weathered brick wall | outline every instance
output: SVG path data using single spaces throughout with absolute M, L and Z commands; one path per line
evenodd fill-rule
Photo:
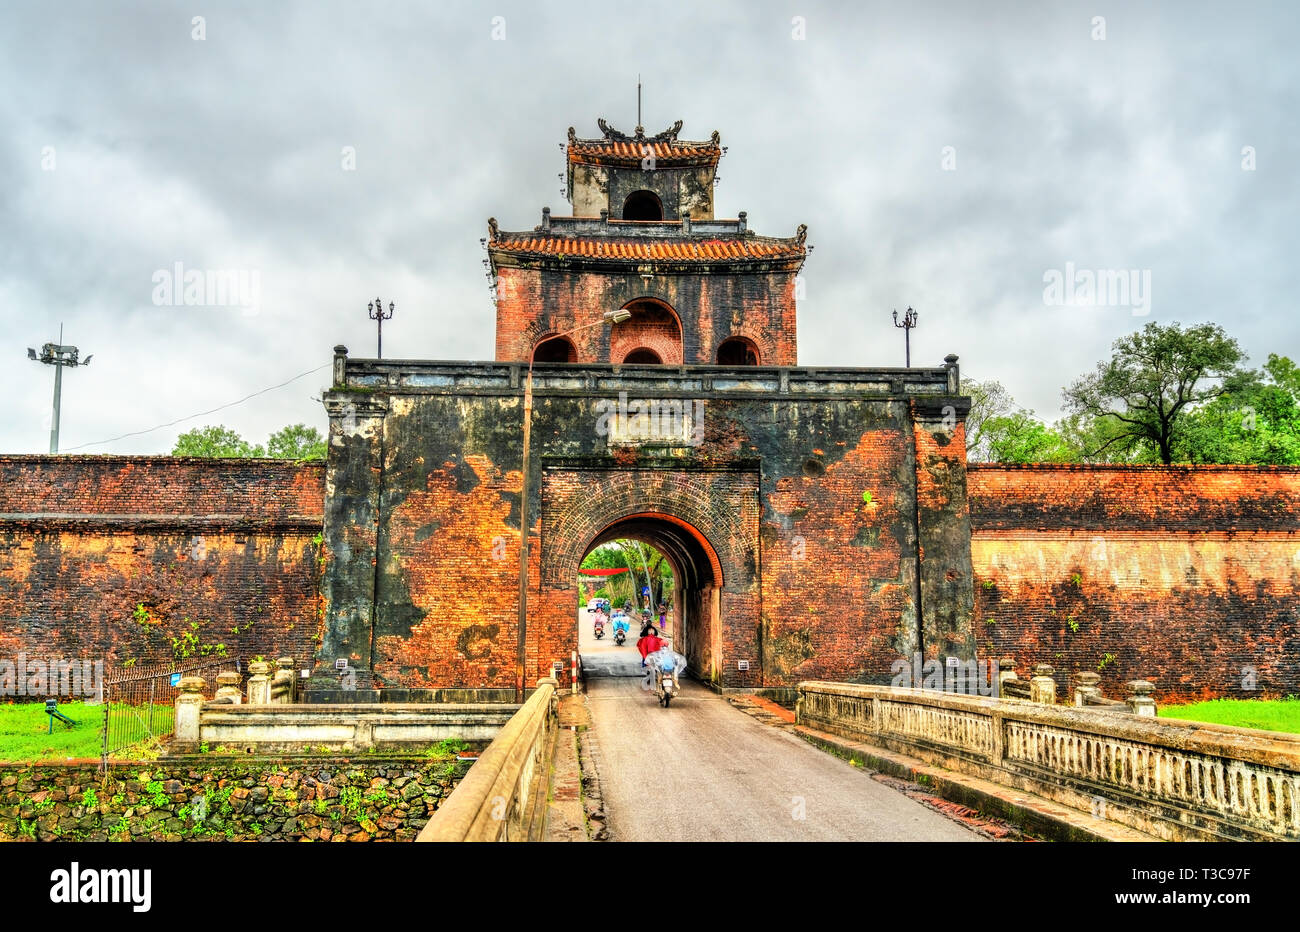
M 1072 670 L 1098 670 L 1106 696 L 1123 697 L 1123 682 L 1140 677 L 1154 681 L 1161 701 L 1229 696 L 1240 697 L 1300 693 L 1300 469 L 1284 467 L 973 466 L 968 471 L 977 616 L 975 626 L 981 656 L 1013 656 L 1023 676 L 1034 663 L 1052 663 L 1063 688 Z
M 318 544 L 323 508 L 323 466 L 272 460 L 215 460 L 162 457 L 76 456 L 0 456 L 0 654 L 9 657 L 23 651 L 31 658 L 89 658 L 105 660 L 106 671 L 128 662 L 170 661 L 186 654 L 225 652 L 231 659 L 287 655 L 305 660 L 315 655 L 320 618 Z
M 328 841 L 413 840 L 438 806 L 449 796 L 470 765 L 453 760 L 368 757 L 364 759 L 311 758 L 269 759 L 214 754 L 168 761 L 114 764 L 106 779 L 98 773 L 98 762 L 68 763 L 0 764 L 0 841 Z
M 679 360 L 688 365 L 715 365 L 718 346 L 730 336 L 745 336 L 756 345 L 762 365 L 787 366 L 797 365 L 796 271 L 757 272 L 749 274 L 657 274 L 649 284 L 633 271 L 627 273 L 504 267 L 498 270 L 497 298 L 496 359 L 500 361 L 528 361 L 533 346 L 546 334 L 563 332 L 593 320 L 604 310 L 616 310 L 639 298 L 654 298 L 673 308 L 681 322 L 682 340 Z M 591 327 L 572 334 L 580 362 L 621 362 L 611 355 L 611 327 Z
M 923 639 L 953 654 L 969 656 L 971 603 L 963 445 L 958 400 L 934 394 L 936 411 L 919 413 L 886 373 L 879 394 L 846 398 L 841 387 L 779 389 L 771 372 L 772 387 L 722 394 L 688 381 L 702 406 L 698 443 L 670 448 L 613 444 L 601 427 L 601 404 L 614 404 L 621 390 L 681 395 L 670 381 L 694 376 L 597 372 L 598 390 L 584 389 L 559 367 L 550 367 L 534 398 L 529 506 L 529 602 L 524 681 L 528 687 L 576 648 L 577 568 L 586 549 L 613 535 L 649 540 L 668 551 L 683 585 L 674 614 L 687 630 L 685 651 L 697 673 L 727 688 L 791 685 L 807 677 L 888 683 L 893 659 L 911 656 Z M 346 658 L 385 688 L 470 687 L 513 691 L 517 669 L 522 407 L 519 387 L 497 387 L 487 367 L 453 376 L 451 364 L 416 374 L 411 390 L 359 391 L 374 365 L 349 363 L 358 385 L 330 396 L 332 453 L 326 521 L 328 620 L 318 671 Z M 919 514 L 915 495 L 919 446 L 925 492 Z M 918 577 L 918 519 L 926 559 Z M 918 620 L 917 588 L 923 596 L 925 621 Z

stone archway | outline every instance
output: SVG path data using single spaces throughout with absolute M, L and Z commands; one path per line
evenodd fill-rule
M 693 675 L 721 686 L 761 685 L 758 473 L 748 469 L 692 470 L 556 467 L 543 468 L 540 558 L 536 613 L 529 623 L 529 668 L 545 672 L 556 659 L 566 659 L 577 647 L 573 621 L 578 604 L 577 571 L 585 555 L 600 543 L 624 536 L 645 540 L 669 554 L 681 579 L 673 610 L 684 622 L 684 642 L 677 647 L 687 656 Z M 741 670 L 737 661 L 747 661 L 748 670 Z

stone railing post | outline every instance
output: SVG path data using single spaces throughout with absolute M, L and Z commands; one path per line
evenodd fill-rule
M 290 657 L 282 657 L 277 660 L 278 668 L 272 677 L 270 687 L 270 698 L 273 703 L 292 704 L 294 697 L 295 675 L 293 668 L 294 660 Z
M 1151 696 L 1155 686 L 1151 682 L 1143 680 L 1134 680 L 1126 684 L 1129 691 L 1129 695 L 1125 702 L 1130 713 L 1144 717 L 1157 717 L 1157 706 L 1155 701 Z
M 1056 684 L 1053 678 L 1054 668 L 1047 664 L 1038 664 L 1035 668 L 1034 675 L 1030 682 L 1030 701 L 1045 704 L 1056 704 Z
M 200 741 L 200 713 L 204 699 L 202 693 L 206 684 L 202 677 L 188 676 L 182 678 L 178 685 L 180 691 L 175 701 L 173 747 L 180 751 L 197 751 Z
M 239 687 L 242 677 L 237 671 L 225 671 L 217 675 L 218 688 L 214 698 L 218 700 L 228 700 L 233 704 L 242 704 L 243 698 Z
M 1009 680 L 1016 680 L 1018 677 L 1014 668 L 1015 662 L 1013 658 L 1005 657 L 998 661 L 999 670 L 997 680 L 998 689 L 997 694 L 1000 698 L 1006 695 L 1003 689 L 1003 683 Z
M 1089 698 L 1096 699 L 1101 697 L 1101 692 L 1099 687 L 1100 674 L 1089 671 L 1081 671 L 1076 674 L 1076 684 L 1074 692 L 1074 706 L 1079 707 L 1087 707 Z
M 250 675 L 247 688 L 248 704 L 253 705 L 269 705 L 271 700 L 270 689 L 269 664 L 263 661 L 253 661 L 249 666 Z

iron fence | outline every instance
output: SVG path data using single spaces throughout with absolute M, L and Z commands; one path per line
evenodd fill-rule
M 119 751 L 169 737 L 173 733 L 175 700 L 180 691 L 177 685 L 181 677 L 200 676 L 213 688 L 217 674 L 231 665 L 229 660 L 205 659 L 191 664 L 172 664 L 149 668 L 134 668 L 114 671 L 105 676 L 103 694 L 104 715 L 101 748 L 101 768 L 106 768 L 108 759 Z M 205 694 L 211 695 L 211 689 L 205 689 Z

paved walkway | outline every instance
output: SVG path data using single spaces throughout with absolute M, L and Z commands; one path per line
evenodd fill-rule
M 622 649 L 592 638 L 589 617 L 580 609 L 580 646 L 587 683 L 587 705 L 600 754 L 600 780 L 611 841 L 763 841 L 786 840 L 823 841 L 983 841 L 980 835 L 785 731 L 764 725 L 691 680 L 667 710 L 659 706 L 652 693 L 642 690 L 640 660 L 632 638 Z

